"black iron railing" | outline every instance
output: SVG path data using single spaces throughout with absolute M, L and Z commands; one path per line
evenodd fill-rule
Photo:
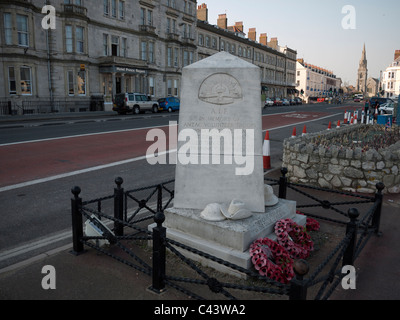
M 174 197 L 173 180 L 148 187 L 125 191 L 122 186 L 123 181 L 120 177 L 115 180 L 116 186 L 112 195 L 88 201 L 81 201 L 79 186 L 72 189 L 73 196 L 71 203 L 73 238 L 73 254 L 78 255 L 84 252 L 84 244 L 95 249 L 152 277 L 151 290 L 158 293 L 165 291 L 167 287 L 174 288 L 194 298 L 204 299 L 192 290 L 195 285 L 207 286 L 213 294 L 221 294 L 229 299 L 235 299 L 230 289 L 242 290 L 286 296 L 293 300 L 314 299 L 328 299 L 343 278 L 342 267 L 348 265 L 353 266 L 362 249 L 373 235 L 381 235 L 379 230 L 384 184 L 378 183 L 375 197 L 366 196 L 290 183 L 286 176 L 287 170 L 283 168 L 280 180 L 266 179 L 270 185 L 279 186 L 279 198 L 286 199 L 290 192 L 295 192 L 315 202 L 311 204 L 299 204 L 296 208 L 320 210 L 321 214 L 303 213 L 322 222 L 333 223 L 344 228 L 343 237 L 314 270 L 310 270 L 307 262 L 303 260 L 296 260 L 293 267 L 296 276 L 287 285 L 261 276 L 252 269 L 246 269 L 171 239 L 167 238 L 167 230 L 163 225 L 165 218 L 164 211 L 171 203 Z M 222 282 L 211 276 L 192 260 L 185 256 L 187 252 L 199 256 L 236 271 L 252 279 L 256 280 L 258 284 L 252 286 L 243 284 Z M 193 270 L 198 278 L 187 278 L 167 273 L 167 250 L 188 267 Z M 152 241 L 152 261 L 147 263 L 122 242 L 131 240 Z M 100 236 L 84 236 L 83 219 L 95 223 L 98 218 L 103 223 L 99 224 Z M 329 201 L 319 199 L 312 191 L 327 193 L 331 199 L 333 194 L 353 198 L 349 201 Z M 117 256 L 116 253 L 99 246 L 95 240 L 107 240 L 113 246 L 120 248 L 126 257 Z M 332 218 L 322 212 L 332 212 L 339 215 L 340 219 Z M 310 290 L 313 286 L 317 292 L 315 297 L 310 297 Z M 151 228 L 145 223 L 154 220 L 155 226 Z M 114 226 L 110 229 L 105 227 L 106 221 Z M 114 210 L 112 215 L 104 214 L 109 210 Z M 342 206 L 353 206 L 343 211 Z M 357 204 L 359 208 L 352 207 Z

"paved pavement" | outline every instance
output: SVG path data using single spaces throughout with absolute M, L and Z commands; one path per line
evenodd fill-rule
M 149 290 L 151 283 L 151 276 L 136 270 L 88 247 L 86 253 L 76 257 L 70 253 L 71 246 L 66 246 L 46 253 L 24 262 L 0 270 L 0 300 L 146 300 L 160 301 L 169 300 L 191 300 L 187 295 L 169 287 L 163 294 L 158 295 Z M 343 290 L 339 285 L 330 298 L 332 300 L 400 300 L 400 252 L 399 248 L 400 238 L 400 196 L 385 195 L 381 223 L 382 237 L 373 236 L 367 244 L 356 261 L 357 278 L 355 290 Z M 42 285 L 42 280 L 48 273 L 42 273 L 42 268 L 47 265 L 54 266 L 56 273 L 56 289 L 43 290 Z M 214 297 L 206 293 L 206 298 Z

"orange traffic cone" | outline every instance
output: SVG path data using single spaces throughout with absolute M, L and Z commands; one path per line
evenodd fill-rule
M 296 127 L 293 128 L 292 138 L 296 138 L 296 134 L 297 136 L 296 131 Z
M 344 124 L 347 124 L 347 120 L 348 116 L 347 110 L 345 111 L 344 120 Z
M 328 129 L 326 130 L 331 130 L 331 126 L 332 128 L 331 122 L 329 122 Z
M 304 126 L 302 134 L 303 136 L 307 134 L 306 126 Z
M 265 136 L 263 148 L 263 162 L 264 170 L 266 170 L 271 169 L 270 150 L 269 131 L 267 131 Z
M 337 127 L 335 128 L 340 128 L 340 120 L 338 120 Z

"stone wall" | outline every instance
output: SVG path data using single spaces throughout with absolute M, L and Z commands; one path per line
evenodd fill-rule
M 392 145 L 388 148 L 379 150 L 371 149 L 365 152 L 360 147 L 352 148 L 340 147 L 333 145 L 328 147 L 318 146 L 311 142 L 314 137 L 323 135 L 328 140 L 332 138 L 336 135 L 345 135 L 358 126 L 356 125 L 350 126 L 318 133 L 309 134 L 299 137 L 286 139 L 283 144 L 283 166 L 288 169 L 288 177 L 291 182 L 296 182 L 325 188 L 362 193 L 376 193 L 376 183 L 381 182 L 385 184 L 385 192 L 392 193 L 400 193 L 400 141 Z

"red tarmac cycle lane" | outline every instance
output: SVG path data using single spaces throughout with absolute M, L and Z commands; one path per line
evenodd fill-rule
M 19 144 L 0 146 L 0 187 L 7 186 L 43 178 L 121 161 L 138 157 L 145 155 L 148 147 L 155 142 L 146 142 L 146 135 L 149 129 L 141 129 L 129 131 L 82 136 L 44 141 L 30 142 Z M 164 131 L 168 132 L 168 127 L 164 127 Z
M 0 146 L 0 187 L 10 186 L 21 183 L 90 168 L 139 157 L 145 156 L 148 147 L 155 142 L 146 140 L 146 134 L 150 129 L 137 129 L 129 131 L 99 134 L 25 143 L 5 145 Z M 293 112 L 281 114 L 263 116 L 263 129 L 266 130 L 278 127 L 317 119 L 328 115 L 328 113 L 318 112 Z M 169 126 L 157 128 L 165 132 L 168 140 Z M 171 150 L 177 146 L 171 146 Z

